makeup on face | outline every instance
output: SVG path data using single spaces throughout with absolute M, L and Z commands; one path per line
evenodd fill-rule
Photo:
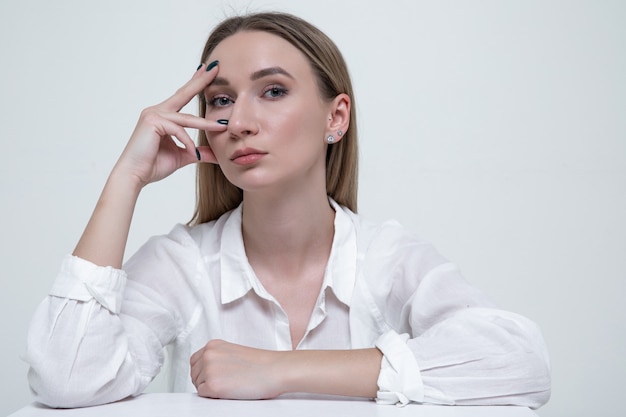
M 254 82 L 265 78 L 277 75 L 286 77 L 292 80 L 296 79 L 286 70 L 279 66 L 273 66 L 255 71 L 249 75 L 249 81 Z M 234 99 L 230 97 L 232 93 L 222 94 L 217 95 L 209 94 L 207 90 L 205 93 L 205 100 L 208 106 L 214 107 L 217 109 L 221 107 L 226 107 L 234 104 Z M 282 83 L 273 83 L 262 90 L 263 96 L 269 99 L 277 99 L 289 93 L 288 89 L 283 87 Z M 211 83 L 207 89 L 211 87 L 230 87 L 231 84 L 227 77 L 216 77 Z M 218 124 L 229 125 L 229 119 L 221 118 L 216 120 Z M 219 103 L 221 99 L 224 103 Z
M 250 165 L 258 161 L 264 157 L 268 153 L 254 148 L 247 147 L 242 149 L 236 150 L 231 156 L 230 160 L 236 164 L 245 166 L 246 165 Z

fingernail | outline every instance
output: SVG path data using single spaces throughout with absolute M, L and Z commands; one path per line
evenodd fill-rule
M 201 155 L 199 150 L 198 149 L 198 148 L 195 149 L 197 158 L 198 161 L 202 160 L 201 159 Z
M 196 71 L 200 69 L 203 65 L 203 63 L 202 63 L 197 67 Z
M 214 68 L 214 67 L 218 65 L 219 61 L 217 59 L 209 64 L 208 65 L 206 69 L 207 72 Z
M 218 118 L 217 123 L 224 125 L 228 125 L 229 121 L 230 120 L 224 119 L 219 119 Z

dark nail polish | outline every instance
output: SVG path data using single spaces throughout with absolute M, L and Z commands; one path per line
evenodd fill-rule
M 203 63 L 202 63 L 197 67 L 196 71 L 200 69 L 203 65 Z
M 208 65 L 206 69 L 207 72 L 214 68 L 214 67 L 218 65 L 219 61 L 217 59 L 209 64 Z
M 230 120 L 224 119 L 219 119 L 218 118 L 217 123 L 224 125 L 228 125 L 229 121 Z
M 201 155 L 199 150 L 198 149 L 198 148 L 195 149 L 197 158 L 198 161 L 202 160 L 201 159 Z

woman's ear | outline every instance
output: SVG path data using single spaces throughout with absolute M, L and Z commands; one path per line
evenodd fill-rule
M 332 101 L 330 107 L 330 112 L 328 117 L 327 130 L 327 136 L 333 136 L 335 143 L 341 140 L 349 128 L 351 103 L 350 98 L 347 94 L 343 93 L 335 97 Z

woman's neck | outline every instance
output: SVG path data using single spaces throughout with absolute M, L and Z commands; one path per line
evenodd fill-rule
M 298 269 L 310 262 L 327 262 L 334 234 L 334 211 L 329 202 L 325 192 L 313 192 L 304 190 L 296 194 L 271 196 L 254 193 L 244 193 L 242 228 L 242 233 L 247 255 L 252 265 L 263 263 L 267 268 Z

